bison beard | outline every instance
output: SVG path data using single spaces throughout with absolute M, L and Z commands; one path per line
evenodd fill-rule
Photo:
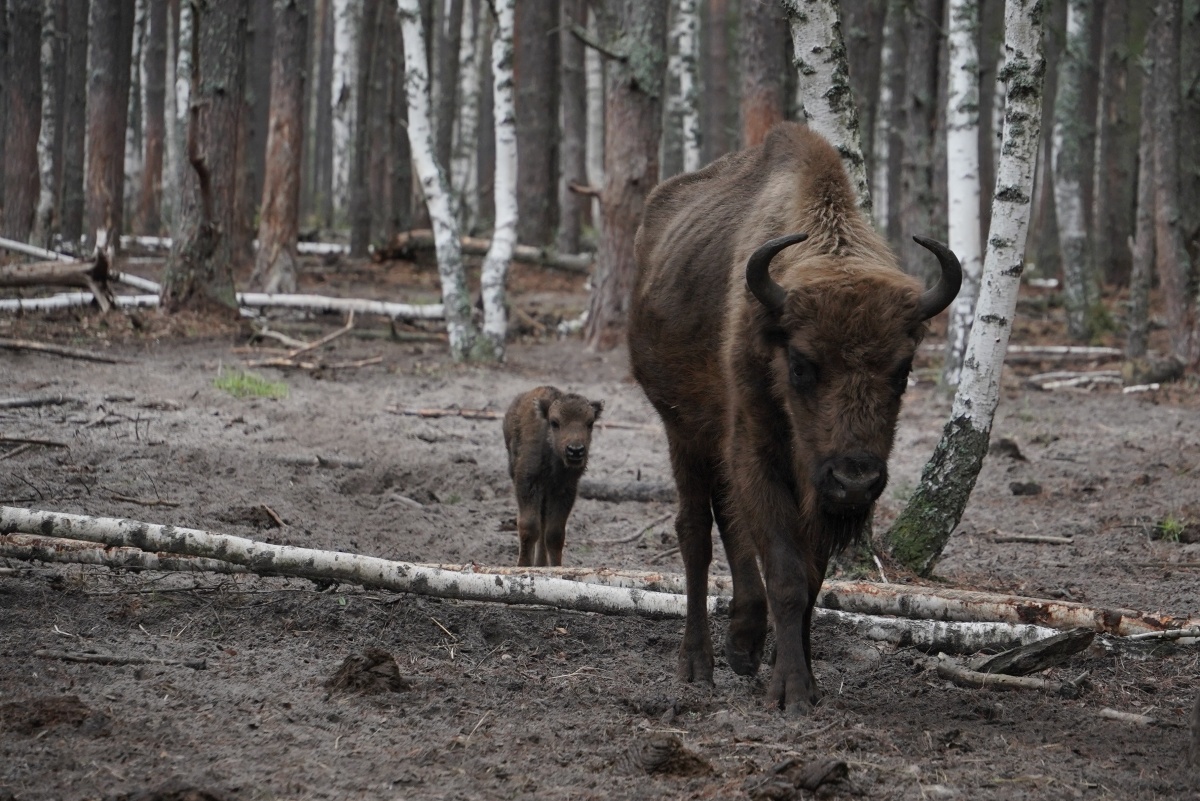
M 823 139 L 798 124 L 777 125 L 762 145 L 724 157 L 703 170 L 666 181 L 650 194 L 636 242 L 637 274 L 631 306 L 629 341 L 632 371 L 664 422 L 680 501 L 676 529 L 688 584 L 687 619 L 677 667 L 681 680 L 712 682 L 714 658 L 707 618 L 706 591 L 714 520 L 729 558 L 734 588 L 725 654 L 734 672 L 753 675 L 761 664 L 769 610 L 778 642 L 767 702 L 803 714 L 819 698 L 811 672 L 810 630 L 813 607 L 830 557 L 860 533 L 887 481 L 886 465 L 913 356 L 926 331 L 926 321 L 949 305 L 962 282 L 958 259 L 942 244 L 917 237 L 941 262 L 941 280 L 929 290 L 899 269 L 893 252 L 862 216 L 837 152 Z

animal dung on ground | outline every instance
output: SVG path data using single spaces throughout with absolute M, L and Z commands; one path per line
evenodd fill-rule
M 333 690 L 371 694 L 387 692 L 402 692 L 410 688 L 410 683 L 400 673 L 398 663 L 393 655 L 379 648 L 369 647 L 361 653 L 348 656 L 336 672 L 326 683 L 326 687 Z
M 713 773 L 713 767 L 708 761 L 686 748 L 677 736 L 668 734 L 655 734 L 634 742 L 627 750 L 623 758 L 626 767 L 632 772 L 678 776 L 698 776 Z
M 504 418 L 503 431 L 509 466 L 518 504 L 519 566 L 561 566 L 565 538 L 565 526 L 576 499 L 580 479 L 587 467 L 593 428 L 603 409 L 603 401 L 591 401 L 579 394 L 565 393 L 553 386 L 541 386 L 521 394 L 513 400 Z

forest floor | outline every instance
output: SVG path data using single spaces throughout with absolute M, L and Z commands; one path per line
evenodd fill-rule
M 885 799 L 1199 798 L 1188 758 L 1188 717 L 1197 693 L 1197 646 L 1115 647 L 1103 638 L 1051 674 L 1070 679 L 1088 670 L 1087 691 L 1073 699 L 1036 691 L 966 690 L 938 677 L 925 653 L 867 641 L 819 624 L 814 631 L 815 673 L 825 698 L 810 716 L 794 720 L 764 706 L 767 665 L 754 680 L 735 676 L 718 653 L 715 688 L 679 685 L 672 676 L 683 622 L 443 600 L 305 580 L 231 575 L 142 573 L 0 560 L 0 799 L 709 799 L 813 797 L 780 781 L 782 763 L 845 762 L 847 777 L 820 787 L 821 797 Z M 419 562 L 516 564 L 515 508 L 498 421 L 398 415 L 408 407 L 505 409 L 513 395 L 547 382 L 606 401 L 605 420 L 634 426 L 597 428 L 588 476 L 611 481 L 670 482 L 665 438 L 621 351 L 599 354 L 555 333 L 555 322 L 577 316 L 587 301 L 580 277 L 516 265 L 511 301 L 527 315 L 504 367 L 456 366 L 441 343 L 367 319 L 311 356 L 323 369 L 253 371 L 287 386 L 286 398 L 235 397 L 213 383 L 250 360 L 279 354 L 242 327 L 217 328 L 195 319 L 82 311 L 0 317 L 0 336 L 53 341 L 128 359 L 103 365 L 31 352 L 0 351 L 0 396 L 67 396 L 62 405 L 0 410 L 0 434 L 57 441 L 66 447 L 0 448 L 0 504 L 186 526 L 280 543 Z M 936 570 L 934 583 L 1194 616 L 1200 608 L 1200 492 L 1200 391 L 1193 382 L 1127 395 L 1117 387 L 1034 391 L 1023 378 L 1044 369 L 1118 367 L 1115 362 L 1010 364 L 993 436 L 1019 448 L 988 457 L 964 517 Z M 679 571 L 668 504 L 580 500 L 568 526 L 567 564 Z M 876 529 L 884 529 L 916 484 L 948 413 L 950 400 L 936 387 L 937 355 L 925 354 L 906 398 Z M 435 297 L 435 272 L 405 264 L 344 263 L 334 259 L 307 265 L 305 291 L 412 301 Z M 327 685 L 346 659 L 369 649 L 394 656 L 401 676 L 356 693 Z M 1061 310 L 1030 294 L 1014 344 L 1063 343 Z M 35 656 L 40 649 L 204 661 L 205 666 L 84 664 Z M 270 325 L 309 340 L 337 329 L 342 318 L 288 316 Z M 1071 545 L 996 542 L 1002 533 L 1070 536 Z M 1100 717 L 1103 708 L 1152 716 L 1149 726 Z M 673 736 L 692 758 L 649 759 Z M 328 364 L 374 358 L 377 364 L 339 369 Z M 1039 494 L 1013 494 L 1016 482 L 1039 485 Z M 723 642 L 723 620 L 715 619 L 714 642 Z

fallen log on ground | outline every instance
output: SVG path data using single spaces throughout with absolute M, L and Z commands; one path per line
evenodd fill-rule
M 676 502 L 677 492 L 673 483 L 632 481 L 614 482 L 584 477 L 580 482 L 578 490 L 579 497 L 594 500 L 613 502 Z
M 443 304 L 407 304 L 359 299 L 341 298 L 301 294 L 237 293 L 238 304 L 246 307 L 299 308 L 311 311 L 377 314 L 394 319 L 438 319 L 444 316 Z
M 14 533 L 0 535 L 0 556 L 30 561 L 101 566 L 118 569 L 176 572 L 210 572 L 226 574 L 246 574 L 250 572 L 248 568 L 217 559 L 181 556 L 146 551 L 135 547 L 106 547 L 83 541 Z
M 169 237 L 141 236 L 126 236 L 121 237 L 122 248 L 131 248 L 135 247 L 147 250 L 161 251 L 170 250 L 174 241 Z M 297 252 L 306 255 L 321 255 L 348 254 L 350 250 L 349 244 L 322 242 L 313 242 L 299 241 L 297 245 Z M 252 246 L 257 248 L 258 244 L 255 239 Z
M 1042 690 L 1070 697 L 1076 697 L 1081 693 L 1083 676 L 1073 681 L 1058 681 L 1047 677 L 1019 676 L 979 672 L 963 667 L 943 653 L 938 655 L 936 667 L 938 676 L 948 679 L 961 686 L 978 689 L 1025 689 Z
M 547 249 L 518 244 L 513 248 L 513 261 L 540 265 L 567 272 L 587 275 L 594 260 L 593 254 L 563 254 Z M 393 259 L 412 260 L 420 252 L 434 250 L 435 244 L 433 232 L 427 228 L 398 233 L 388 245 L 375 251 L 373 255 L 376 260 Z M 486 256 L 491 244 L 490 240 L 464 236 L 460 239 L 463 255 Z
M 206 670 L 206 659 L 192 660 L 188 659 L 176 660 L 153 657 L 135 656 L 125 656 L 92 652 L 74 653 L 42 649 L 34 651 L 33 655 L 40 658 L 51 659 L 81 663 L 87 663 L 105 665 L 146 665 L 183 666 L 198 670 Z
M 0 287 L 19 287 L 52 286 L 78 287 L 89 291 L 104 312 L 114 305 L 113 294 L 110 284 L 111 280 L 108 257 L 100 250 L 93 262 L 53 260 L 13 264 L 0 266 Z
M 75 359 L 114 364 L 125 364 L 132 363 L 130 360 L 75 348 L 28 340 L 0 338 L 0 349 L 35 351 Z
M 73 292 L 71 293 L 62 293 L 43 298 L 16 298 L 0 299 L 0 311 L 48 311 L 89 306 L 96 300 L 93 292 Z M 112 305 L 120 308 L 157 307 L 159 303 L 159 294 L 150 295 L 114 295 L 111 299 Z
M 969 666 L 972 670 L 982 673 L 995 673 L 1024 676 L 1057 666 L 1089 646 L 1094 640 L 1096 632 L 1089 629 L 1075 629 L 983 659 Z

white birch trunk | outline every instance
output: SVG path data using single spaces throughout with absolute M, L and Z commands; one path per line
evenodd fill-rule
M 475 228 L 478 218 L 479 200 L 478 195 L 477 148 L 481 76 L 480 61 L 483 49 L 476 41 L 486 26 L 487 9 L 481 5 L 478 25 L 469 2 L 463 11 L 459 60 L 459 92 L 460 106 L 454 122 L 454 140 L 451 170 L 451 183 L 458 212 L 458 219 L 463 232 L 468 233 Z
M 296 308 L 319 312 L 378 314 L 394 319 L 441 319 L 444 314 L 443 304 L 405 304 L 364 299 L 340 298 L 314 295 L 257 293 L 237 293 L 237 300 L 240 306 L 248 308 Z M 88 306 L 94 301 L 94 294 L 90 292 L 67 292 L 44 298 L 0 299 L 0 311 L 45 311 Z M 112 278 L 142 289 L 156 292 L 148 295 L 116 295 L 111 300 L 117 307 L 156 307 L 159 302 L 159 290 L 153 282 L 119 273 Z
M 484 308 L 483 338 L 490 344 L 492 360 L 501 361 L 504 356 L 507 330 L 506 281 L 517 237 L 518 212 L 516 187 L 518 158 L 513 88 L 514 0 L 495 0 L 496 17 L 492 47 L 492 64 L 495 131 L 495 160 L 494 191 L 495 223 L 493 237 L 482 267 L 481 276 L 481 289 Z
M 42 89 L 41 126 L 37 149 L 39 162 L 40 188 L 33 240 L 51 246 L 51 238 L 58 228 L 55 195 L 58 182 L 54 179 L 61 167 L 61 147 L 56 153 L 55 140 L 62 123 L 57 112 L 59 105 L 58 85 L 55 80 L 57 61 L 63 52 L 56 44 L 58 38 L 66 33 L 57 30 L 55 9 L 53 3 L 45 3 L 42 24 Z
M 858 113 L 849 80 L 847 57 L 842 35 L 839 5 L 837 0 L 783 0 L 783 5 L 790 22 L 793 40 L 793 50 L 798 79 L 797 94 L 802 103 L 809 127 L 826 138 L 839 152 L 858 196 L 859 207 L 868 218 L 872 218 L 872 201 L 868 185 L 860 135 Z
M 182 187 L 186 184 L 187 174 L 191 169 L 185 153 L 190 96 L 192 49 L 192 8 L 190 2 L 181 2 L 179 15 L 178 50 L 175 54 L 174 90 L 167 93 L 168 112 L 173 110 L 173 114 L 168 113 L 166 143 L 166 151 L 170 180 L 164 180 L 164 198 L 170 210 L 170 230 L 175 237 L 180 235 L 181 217 Z M 168 14 L 169 21 L 172 15 Z
M 457 222 L 452 212 L 449 187 L 445 174 L 436 161 L 430 113 L 429 78 L 420 11 L 420 0 L 396 0 L 403 35 L 405 66 L 405 86 L 408 105 L 408 129 L 414 167 L 421 185 L 435 234 L 435 242 L 446 323 L 452 357 L 460 361 L 476 358 L 479 336 L 471 317 L 470 299 L 467 289 Z
M 676 44 L 677 52 L 675 67 L 677 71 L 674 75 L 678 86 L 678 95 L 670 100 L 679 107 L 682 133 L 683 171 L 688 172 L 699 170 L 701 163 L 701 130 L 698 99 L 699 13 L 698 0 L 679 0 L 670 36 Z
M 586 170 L 589 186 L 598 189 L 604 187 L 605 108 L 604 74 L 605 70 L 601 54 L 591 47 L 586 47 L 585 52 L 585 75 L 587 99 Z M 599 196 L 592 197 L 592 220 L 598 242 L 600 237 L 602 218 Z M 588 8 L 588 30 L 594 32 L 596 28 L 595 12 Z
M 885 15 L 880 62 L 879 100 L 875 117 L 873 141 L 873 174 L 871 179 L 873 212 L 876 228 L 886 236 L 889 224 L 890 180 L 891 151 L 890 146 L 892 110 L 896 102 L 890 77 L 899 67 L 901 55 L 895 47 L 895 29 L 902 21 L 898 3 L 889 1 L 885 7 Z
M 998 166 L 1002 151 L 1006 85 L 1004 74 L 1006 63 L 1006 57 L 1004 43 L 1000 42 L 1000 50 L 996 64 L 996 75 L 992 110 L 992 125 L 993 139 L 991 145 L 993 149 L 993 164 Z
M 887 535 L 896 560 L 919 572 L 928 573 L 960 520 L 986 453 L 992 424 L 999 399 L 1000 379 L 1024 264 L 1023 257 L 1029 223 L 1032 185 L 1040 132 L 1040 108 L 1045 65 L 1042 49 L 1042 4 L 1040 0 L 1007 0 L 1005 8 L 1006 102 L 1003 145 L 992 202 L 992 220 L 979 297 L 952 412 L 933 455 L 924 468 L 920 485 Z
M 130 72 L 130 103 L 137 97 L 137 107 L 141 110 L 136 118 L 130 113 L 125 138 L 125 175 L 124 186 L 126 207 L 132 209 L 137 207 L 137 196 L 142 184 L 141 177 L 144 165 L 145 79 L 144 61 L 145 55 L 147 17 L 145 0 L 135 0 L 135 20 Z
M 982 266 L 980 205 L 979 62 L 976 44 L 980 19 L 980 0 L 949 0 L 949 71 L 947 129 L 948 221 L 948 246 L 959 257 L 963 273 L 962 286 L 950 308 L 947 332 L 947 346 L 943 368 L 943 381 L 949 387 L 957 386 L 979 289 Z
M 334 35 L 332 106 L 333 203 L 335 219 L 346 220 L 349 213 L 355 127 L 359 20 L 361 13 L 361 0 L 333 0 Z

